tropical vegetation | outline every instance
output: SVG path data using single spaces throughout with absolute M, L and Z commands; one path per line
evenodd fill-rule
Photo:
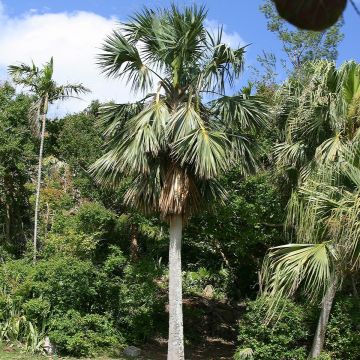
M 357 359 L 360 349 L 359 312 L 359 287 L 360 89 L 360 65 L 353 60 L 336 65 L 337 47 L 342 38 L 342 20 L 321 34 L 290 28 L 268 1 L 263 8 L 270 28 L 283 44 L 286 80 L 279 81 L 276 57 L 264 51 L 252 73 L 246 63 L 246 47 L 232 47 L 224 42 L 223 28 L 210 29 L 206 26 L 207 10 L 200 6 L 143 9 L 121 24 L 104 40 L 96 61 L 104 76 L 127 81 L 133 92 L 133 103 L 92 102 L 82 112 L 51 118 L 47 109 L 54 101 L 81 96 L 88 90 L 81 84 L 58 86 L 53 79 L 55 63 L 52 59 L 41 67 L 22 64 L 9 66 L 10 81 L 0 84 L 0 359 L 42 358 L 47 355 L 75 358 L 123 358 L 127 351 L 141 350 L 140 358 L 198 359 Z M 301 47 L 302 57 L 292 63 Z

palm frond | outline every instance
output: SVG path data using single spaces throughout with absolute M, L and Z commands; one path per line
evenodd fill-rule
M 328 287 L 334 274 L 335 268 L 334 263 L 337 259 L 337 254 L 333 246 L 329 242 L 315 244 L 290 244 L 276 247 L 270 249 L 265 259 L 262 271 L 262 278 L 264 279 L 265 287 L 263 293 L 270 301 L 270 312 L 273 313 L 277 306 L 278 302 L 281 298 L 291 296 L 302 285 L 305 292 L 311 300 L 315 300 L 319 295 L 323 295 Z
M 119 132 L 116 137 L 112 137 L 108 142 L 109 151 L 93 164 L 91 171 L 100 183 L 103 178 L 105 183 L 116 179 L 119 173 L 127 172 L 133 174 L 138 172 L 148 174 L 150 171 L 150 166 L 153 158 L 157 156 L 165 142 L 165 129 L 169 116 L 168 109 L 162 101 L 156 101 L 150 104 L 137 114 L 127 121 L 123 128 L 118 130 Z
M 170 119 L 168 129 L 168 135 L 171 140 L 175 142 L 187 136 L 200 128 L 205 126 L 204 122 L 200 115 L 191 104 L 185 103 L 178 107 L 177 111 L 173 112 Z
M 228 153 L 227 148 L 231 145 L 225 134 L 218 131 L 208 130 L 204 127 L 193 131 L 188 135 L 174 142 L 172 146 L 172 156 L 184 166 L 189 165 L 195 169 L 195 173 L 201 178 L 210 179 L 217 177 L 221 173 L 227 170 L 231 164 L 228 157 Z
M 279 167 L 295 167 L 299 168 L 306 164 L 307 158 L 305 149 L 305 145 L 301 142 L 289 143 L 286 142 L 278 144 L 274 148 L 274 154 L 276 162 Z
M 235 96 L 224 96 L 211 102 L 211 106 L 215 116 L 219 119 L 226 129 L 232 129 L 241 132 L 253 132 L 262 129 L 266 129 L 268 126 L 268 117 L 269 109 L 261 98 L 256 96 L 250 96 L 243 94 Z
M 121 134 L 125 125 L 129 120 L 141 112 L 144 108 L 146 98 L 135 103 L 115 104 L 108 104 L 104 105 L 99 108 L 99 118 L 97 122 L 98 128 L 103 131 L 105 138 L 113 138 L 116 143 L 120 140 L 116 137 Z
M 32 62 L 32 64 L 28 65 L 24 63 L 18 64 L 20 65 L 10 65 L 8 68 L 9 73 L 12 77 L 13 79 L 16 83 L 20 83 L 24 78 L 28 78 L 31 79 L 36 76 L 37 76 L 39 72 L 39 68 Z
M 161 170 L 159 166 L 155 165 L 151 167 L 149 174 L 145 174 L 139 173 L 131 182 L 125 194 L 124 201 L 126 204 L 136 209 L 140 209 L 146 214 L 148 214 L 159 211 L 159 202 L 161 191 L 162 186 L 161 181 Z M 114 185 L 114 180 L 110 178 L 110 184 Z M 104 181 L 103 177 L 101 181 Z
M 228 45 L 222 42 L 222 38 L 223 32 L 222 28 L 219 28 L 216 36 L 214 36 L 208 32 L 209 44 L 209 48 L 210 50 L 208 58 L 205 62 L 201 77 L 203 87 L 205 91 L 217 91 L 224 94 L 225 88 L 225 84 L 234 85 L 235 80 L 239 77 L 243 70 L 244 66 L 244 55 L 246 46 L 240 47 L 236 49 L 233 49 Z
M 338 159 L 343 149 L 344 145 L 341 137 L 340 134 L 335 134 L 335 136 L 328 139 L 318 146 L 316 150 L 315 157 L 316 161 L 321 164 L 322 163 L 326 163 L 332 161 L 332 162 Z
M 90 90 L 81 84 L 68 84 L 66 85 L 56 86 L 54 87 L 49 95 L 49 102 L 52 102 L 58 100 L 65 100 L 69 98 L 79 98 L 80 95 L 85 94 L 90 92 Z
M 98 57 L 98 64 L 102 69 L 103 73 L 110 77 L 126 78 L 127 83 L 131 83 L 133 90 L 137 90 L 146 91 L 152 84 L 152 79 L 150 71 L 147 65 L 142 60 L 139 51 L 135 45 L 131 43 L 118 31 L 115 31 L 107 37 L 102 47 L 102 52 Z

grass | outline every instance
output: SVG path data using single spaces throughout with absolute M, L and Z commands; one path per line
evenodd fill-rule
M 63 357 L 57 357 L 59 356 L 50 357 L 38 355 L 32 355 L 28 353 L 27 353 L 20 349 L 15 347 L 11 347 L 3 346 L 0 343 L 0 359 L 3 360 L 50 360 L 48 359 L 57 360 L 79 360 L 75 358 Z M 95 357 L 97 358 L 91 360 L 114 360 L 114 358 L 104 357 Z M 116 359 L 118 360 L 122 360 L 123 359 L 117 357 Z M 84 358 L 81 359 L 84 360 Z
M 44 357 L 32 355 L 23 352 L 18 349 L 7 347 L 0 347 L 0 359 L 3 360 L 45 360 L 46 358 Z

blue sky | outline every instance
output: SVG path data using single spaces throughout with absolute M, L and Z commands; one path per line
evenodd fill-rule
M 280 51 L 281 47 L 274 35 L 267 31 L 265 19 L 259 9 L 262 0 L 209 0 L 207 1 L 177 1 L 176 3 L 181 5 L 197 3 L 206 5 L 208 9 L 208 18 L 226 26 L 226 30 L 230 32 L 237 32 L 243 40 L 253 45 L 248 49 L 250 54 L 255 55 L 263 50 L 270 50 L 276 53 Z M 12 16 L 18 16 L 30 11 L 36 11 L 40 13 L 59 12 L 67 12 L 84 11 L 93 12 L 106 17 L 110 17 L 114 16 L 124 20 L 135 11 L 140 10 L 144 5 L 152 7 L 158 7 L 167 6 L 172 1 L 158 0 L 153 1 L 139 0 L 126 1 L 122 0 L 51 0 L 3 0 L 2 2 L 5 7 L 8 14 Z M 345 38 L 339 49 L 339 62 L 350 58 L 360 61 L 360 47 L 359 42 L 360 18 L 350 6 L 348 6 L 345 15 L 345 24 L 344 28 Z
M 121 0 L 0 0 L 0 79 L 4 79 L 6 75 L 6 66 L 15 61 L 28 61 L 32 59 L 41 63 L 53 54 L 57 65 L 59 81 L 79 81 L 84 82 L 93 89 L 92 98 L 123 100 L 129 100 L 129 93 L 124 84 L 107 82 L 100 78 L 99 72 L 94 65 L 94 57 L 104 35 L 110 32 L 118 18 L 123 20 L 144 6 L 159 7 L 167 6 L 171 1 L 159 0 L 152 1 L 140 0 L 127 1 Z M 239 42 L 249 44 L 247 55 L 247 65 L 255 64 L 256 56 L 264 50 L 273 52 L 281 57 L 281 45 L 274 35 L 267 30 L 265 18 L 259 10 L 261 0 L 210 0 L 194 2 L 201 4 L 205 4 L 208 9 L 208 15 L 209 25 L 223 24 L 229 41 L 234 45 Z M 339 64 L 347 59 L 354 59 L 360 61 L 359 33 L 360 27 L 360 18 L 349 5 L 345 13 L 344 39 L 339 48 Z M 85 105 L 80 103 L 69 107 L 69 111 L 77 110 Z M 176 2 L 180 5 L 195 3 L 185 0 Z

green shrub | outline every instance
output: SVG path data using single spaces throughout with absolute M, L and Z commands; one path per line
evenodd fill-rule
M 119 335 L 116 332 L 112 324 L 106 316 L 95 314 L 87 314 L 82 316 L 80 313 L 74 310 L 70 310 L 66 314 L 54 318 L 51 323 L 51 330 L 49 334 L 51 341 L 53 341 L 60 353 L 75 356 L 93 356 L 99 351 L 107 347 L 115 347 L 121 343 Z
M 360 305 L 359 300 L 347 297 L 349 298 L 338 299 L 335 303 L 331 313 L 325 339 L 325 349 L 330 354 L 332 359 L 337 360 L 354 360 L 359 359 L 360 345 L 360 330 L 359 326 L 360 320 Z
M 9 319 L 9 300 L 18 307 L 17 317 L 24 316 L 24 329 L 30 329 L 30 321 L 38 338 L 44 331 L 50 331 L 51 337 L 57 343 L 60 354 L 87 356 L 106 346 L 113 345 L 114 337 L 118 338 L 120 334 L 132 343 L 141 342 L 157 333 L 167 331 L 167 321 L 165 309 L 166 294 L 163 268 L 152 259 L 144 258 L 135 263 L 129 262 L 118 246 L 109 245 L 109 254 L 103 262 L 95 264 L 91 261 L 80 259 L 74 256 L 54 254 L 49 253 L 47 258 L 38 261 L 35 265 L 31 261 L 19 260 L 12 260 L 0 265 L 0 282 L 5 285 L 7 297 L 0 297 L 0 321 Z M 113 318 L 114 324 L 107 320 Z
M 64 312 L 70 309 L 80 309 L 85 312 L 90 311 L 97 292 L 98 269 L 89 261 L 81 260 L 74 257 L 61 257 L 57 256 L 50 259 L 42 260 L 38 262 L 35 266 L 31 263 L 23 260 L 16 260 L 10 261 L 0 266 L 0 281 L 6 288 L 6 293 L 10 294 L 13 300 L 22 304 L 33 298 L 41 298 L 51 304 L 52 310 L 58 313 Z
M 107 276 L 116 275 L 123 275 L 123 271 L 127 261 L 126 257 L 122 253 L 121 249 L 115 246 L 110 246 L 111 253 L 110 254 L 106 259 L 104 262 L 103 266 L 103 270 L 107 273 Z
M 44 242 L 42 252 L 42 256 L 49 258 L 56 254 L 60 254 L 70 256 L 74 256 L 81 259 L 88 259 L 93 257 L 99 240 L 96 239 L 96 234 L 91 235 L 79 232 L 77 232 L 72 229 L 68 229 L 64 234 L 50 233 Z
M 96 262 L 103 262 L 106 257 L 110 253 L 108 247 L 121 241 L 122 236 L 119 232 L 118 225 L 119 221 L 115 213 L 105 208 L 102 204 L 95 202 L 86 202 L 81 205 L 77 211 L 73 211 L 72 215 L 64 213 L 59 213 L 55 216 L 51 231 L 45 241 L 44 256 L 48 257 L 54 254 L 65 254 L 87 259 L 91 258 Z
M 42 347 L 44 342 L 45 334 L 44 330 L 46 326 L 45 316 L 41 317 L 41 324 L 39 326 L 31 321 L 26 315 L 17 300 L 15 302 L 10 295 L 1 290 L 0 293 L 0 342 L 22 344 L 26 350 L 33 353 L 43 351 Z M 40 322 L 40 318 L 36 319 Z M 34 307 L 39 307 L 35 305 Z
M 34 272 L 34 265 L 25 259 L 21 259 L 19 260 L 12 260 L 5 263 L 0 266 L 0 284 L 2 284 L 4 292 L 9 295 L 14 299 L 18 297 L 20 301 L 25 298 L 29 297 L 29 293 L 30 291 L 29 286 L 31 286 L 31 280 L 29 283 L 28 279 L 31 278 Z
M 44 260 L 37 263 L 33 277 L 28 279 L 30 288 L 34 296 L 41 297 L 49 301 L 56 312 L 64 312 L 70 309 L 76 309 L 86 313 L 91 310 L 94 299 L 97 293 L 97 279 L 98 271 L 90 261 L 86 261 L 71 257 L 56 257 L 49 260 Z
M 89 202 L 83 204 L 80 208 L 76 216 L 78 221 L 78 225 L 81 230 L 87 233 L 102 233 L 107 234 L 110 232 L 112 232 L 116 224 L 116 215 L 111 211 L 105 208 L 102 204 L 94 202 Z
M 234 359 L 242 359 L 241 352 L 243 349 L 252 350 L 254 359 L 259 360 L 305 360 L 307 357 L 307 345 L 311 339 L 311 335 L 309 338 L 309 333 L 307 321 L 303 307 L 288 300 L 284 300 L 280 307 L 279 314 L 274 316 L 267 326 L 264 322 L 266 311 L 263 300 L 257 300 L 248 302 L 246 312 L 239 324 L 239 346 Z
M 163 269 L 155 266 L 153 261 L 144 261 L 127 265 L 124 270 L 124 276 L 120 286 L 118 323 L 128 341 L 137 342 L 143 341 L 161 330 L 166 323 L 165 312 L 164 296 L 162 296 L 161 291 L 155 281 L 160 278 L 163 273 Z
M 49 301 L 41 298 L 35 298 L 27 300 L 24 304 L 23 302 L 22 308 L 27 319 L 31 321 L 34 324 L 41 326 L 44 319 L 48 317 L 50 313 L 51 305 Z

